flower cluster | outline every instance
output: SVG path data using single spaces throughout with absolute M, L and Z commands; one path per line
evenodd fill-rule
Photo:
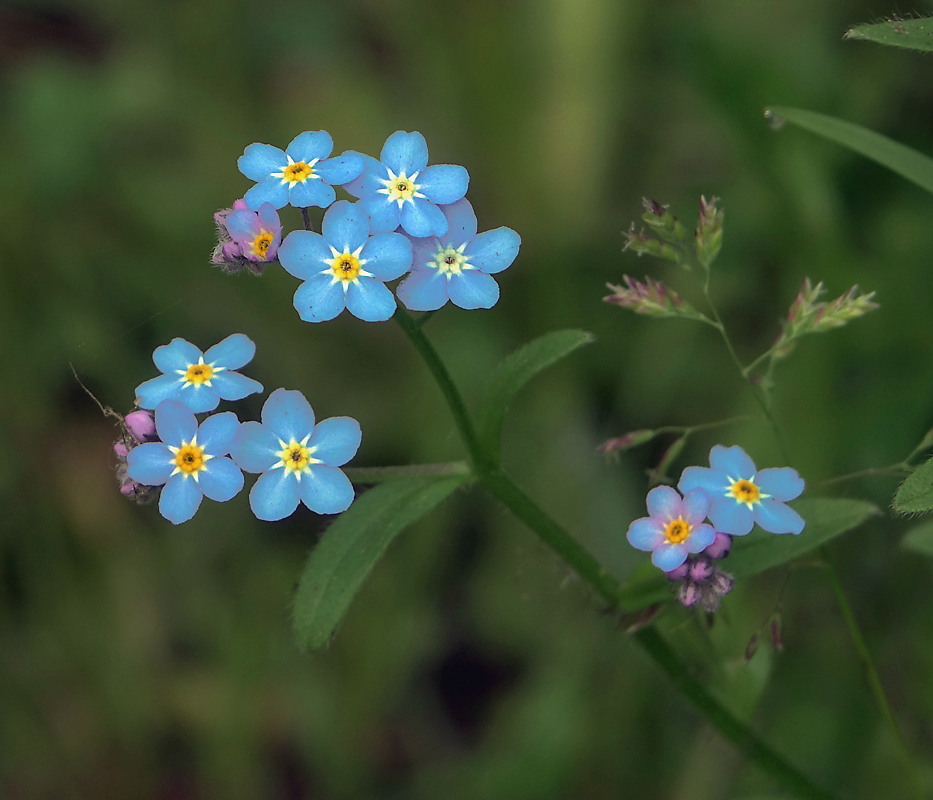
M 346 510 L 354 499 L 354 489 L 340 468 L 355 455 L 361 440 L 360 424 L 348 417 L 336 417 L 316 423 L 312 408 L 301 392 L 278 389 L 270 394 L 262 409 L 262 422 L 240 422 L 233 412 L 212 413 L 199 423 L 195 415 L 214 410 L 221 400 L 238 400 L 262 390 L 261 384 L 234 371 L 251 361 L 256 347 L 244 334 L 234 334 L 205 352 L 179 337 L 154 351 L 153 360 L 163 374 L 136 387 L 138 409 L 124 419 L 125 435 L 114 447 L 119 460 L 117 471 L 122 493 L 142 501 L 154 497 L 156 487 L 162 487 L 159 500 L 160 514 L 176 525 L 193 518 L 204 496 L 221 503 L 231 499 L 244 488 L 243 471 L 260 474 L 250 493 L 250 507 L 260 520 L 279 520 L 294 512 L 300 501 L 316 513 L 333 514 Z
M 511 229 L 502 227 L 479 234 L 474 210 L 465 196 L 470 180 L 465 168 L 455 165 L 429 165 L 428 147 L 421 133 L 397 131 L 384 143 L 379 159 L 352 151 L 330 158 L 334 143 L 326 131 L 303 132 L 284 150 L 265 144 L 249 144 L 237 163 L 242 174 L 257 182 L 234 207 L 217 213 L 218 243 L 212 259 L 230 273 L 246 268 L 258 274 L 276 255 L 285 270 L 302 281 L 293 300 L 301 320 L 317 323 L 335 318 L 345 309 L 363 321 L 385 321 L 396 311 L 396 298 L 385 284 L 409 274 L 397 287 L 397 296 L 410 311 L 433 311 L 450 302 L 464 309 L 491 308 L 499 299 L 499 288 L 492 275 L 512 265 L 520 246 L 520 237 Z M 290 232 L 280 246 L 281 230 L 275 210 L 287 205 L 304 209 L 315 206 L 327 209 L 320 234 L 305 229 Z M 356 202 L 336 201 L 335 185 L 343 188 Z
M 718 569 L 712 562 L 727 555 L 731 546 L 731 537 L 747 535 L 756 523 L 766 531 L 778 534 L 800 534 L 805 526 L 804 520 L 785 503 L 796 498 L 803 492 L 804 482 L 793 468 L 776 468 L 757 470 L 754 463 L 742 448 L 717 445 L 710 452 L 710 468 L 692 466 L 684 469 L 676 489 L 663 485 L 652 489 L 646 498 L 649 516 L 631 522 L 627 534 L 628 541 L 638 549 L 651 552 L 652 562 L 666 573 L 671 580 L 682 582 L 678 595 L 683 605 L 699 604 L 708 610 L 715 610 L 721 597 L 732 589 L 732 578 Z

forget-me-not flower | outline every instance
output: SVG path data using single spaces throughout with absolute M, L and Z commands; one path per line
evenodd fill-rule
M 282 236 L 282 228 L 277 211 L 271 203 L 264 202 L 256 212 L 248 208 L 235 208 L 223 218 L 223 224 L 233 243 L 237 246 L 238 254 L 250 261 L 259 262 L 273 260 L 278 250 Z
M 158 347 L 153 354 L 153 361 L 163 374 L 147 381 L 136 388 L 136 405 L 145 409 L 154 409 L 164 400 L 178 400 L 197 414 L 215 409 L 221 400 L 239 400 L 253 393 L 263 391 L 261 384 L 234 371 L 248 363 L 255 355 L 255 344 L 243 334 L 233 334 L 204 352 L 184 339 L 175 338 L 169 344 Z
M 670 486 L 657 486 L 649 492 L 646 499 L 649 516 L 635 520 L 630 524 L 627 534 L 628 541 L 637 549 L 651 552 L 652 563 L 666 572 L 676 569 L 686 561 L 688 555 L 701 552 L 715 540 L 715 530 L 705 521 L 709 507 L 709 502 L 705 494 L 699 491 L 687 492 L 683 497 Z
M 470 178 L 465 167 L 454 165 L 428 165 L 428 149 L 424 137 L 418 132 L 396 131 L 385 142 L 378 161 L 370 156 L 361 155 L 365 165 L 361 175 L 343 187 L 353 196 L 359 198 L 359 202 L 369 215 L 374 233 L 395 231 L 399 226 L 412 237 L 442 236 L 448 229 L 447 220 L 438 206 L 453 203 L 465 196 Z
M 798 497 L 804 491 L 804 482 L 793 468 L 773 468 L 757 470 L 754 463 L 740 446 L 725 447 L 717 444 L 710 452 L 710 468 L 692 467 L 685 468 L 677 487 L 683 492 L 701 490 L 709 497 L 710 507 L 709 516 L 716 530 L 728 534 L 741 536 L 749 533 L 755 523 L 767 531 L 780 534 L 787 533 L 800 534 L 806 523 L 796 511 L 784 504 Z
M 133 480 L 145 486 L 163 486 L 159 502 L 160 514 L 176 525 L 191 519 L 198 509 L 203 496 L 218 502 L 226 502 L 236 495 L 245 485 L 242 472 L 227 455 L 239 425 L 236 415 L 230 411 L 210 416 L 199 427 L 193 412 L 183 404 L 172 400 L 162 400 L 155 410 L 155 427 L 161 441 L 139 444 L 127 453 L 127 474 Z
M 413 240 L 413 264 L 411 272 L 398 287 L 397 292 L 399 298 L 408 309 L 415 311 L 434 311 L 450 301 L 464 309 L 491 308 L 499 299 L 499 287 L 491 275 L 508 268 L 517 256 L 521 241 L 519 235 L 510 228 L 502 227 L 477 235 L 477 221 L 472 206 L 466 198 L 441 208 L 450 226 L 443 236 Z
M 280 263 L 288 272 L 304 281 L 294 294 L 294 305 L 303 321 L 318 322 L 333 319 L 346 308 L 359 319 L 371 322 L 389 320 L 396 308 L 396 299 L 383 282 L 400 277 L 410 268 L 412 261 L 412 246 L 410 241 L 401 233 L 383 233 L 370 236 L 369 220 L 363 208 L 345 201 L 338 201 L 326 211 L 323 221 L 323 234 L 300 230 L 290 232 L 278 252 Z
M 288 204 L 301 208 L 312 206 L 325 208 L 335 201 L 336 196 L 333 186 L 344 184 L 358 177 L 364 168 L 361 154 L 348 152 L 333 158 L 328 158 L 333 148 L 332 137 L 325 131 L 303 132 L 290 143 L 285 151 L 271 145 L 254 143 L 246 147 L 237 164 L 241 173 L 257 183 L 243 197 L 250 209 L 257 210 L 267 201 L 278 209 Z
M 262 408 L 262 423 L 248 422 L 242 424 L 234 437 L 230 453 L 237 465 L 248 472 L 261 473 L 250 493 L 250 506 L 259 519 L 273 521 L 285 518 L 294 512 L 300 501 L 313 511 L 320 514 L 334 514 L 347 510 L 354 498 L 354 491 L 350 482 L 339 468 L 351 459 L 358 449 L 361 439 L 361 431 L 358 421 L 348 417 L 327 418 L 316 425 L 312 407 L 301 393 L 280 388 L 272 392 Z

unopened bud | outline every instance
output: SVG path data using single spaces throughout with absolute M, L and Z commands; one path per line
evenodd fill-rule
M 638 231 L 633 226 L 623 234 L 627 239 L 623 250 L 631 250 L 640 256 L 646 254 L 674 262 L 678 261 L 678 253 L 670 244 L 664 243 L 647 236 L 643 233 Z
M 685 562 L 678 567 L 665 573 L 668 580 L 674 582 L 682 580 L 686 577 L 689 571 L 689 563 Z
M 702 582 L 706 580 L 712 575 L 714 568 L 708 559 L 699 558 L 690 565 L 689 572 L 690 581 L 698 582 Z
M 672 244 L 681 244 L 686 234 L 686 230 L 680 221 L 663 206 L 653 200 L 645 198 L 643 202 L 645 212 L 642 217 L 646 224 L 659 236 L 664 240 Z
M 789 353 L 794 339 L 807 334 L 822 332 L 840 327 L 878 307 L 872 299 L 875 293 L 860 294 L 857 285 L 831 302 L 817 302 L 824 290 L 821 282 L 814 285 L 808 277 L 804 282 L 789 310 L 782 333 L 774 347 L 775 358 L 783 358 Z
M 130 433 L 140 442 L 144 442 L 153 440 L 157 438 L 155 425 L 154 414 L 150 411 L 141 409 L 125 415 L 124 422 Z
M 705 319 L 703 315 L 683 300 L 678 294 L 661 283 L 649 277 L 642 283 L 626 275 L 624 286 L 610 284 L 606 286 L 614 293 L 602 299 L 607 302 L 613 303 L 643 315 L 658 317 L 682 317 L 696 319 Z
M 695 236 L 695 252 L 699 261 L 708 269 L 716 258 L 722 246 L 724 212 L 716 207 L 719 198 L 713 197 L 709 202 L 701 195 L 699 213 Z
M 689 607 L 695 605 L 700 598 L 700 591 L 697 585 L 687 581 L 681 585 L 678 595 L 678 599 L 682 605 Z
M 732 537 L 728 534 L 716 532 L 713 543 L 704 549 L 703 553 L 713 559 L 721 559 L 728 555 L 731 550 L 732 544 Z

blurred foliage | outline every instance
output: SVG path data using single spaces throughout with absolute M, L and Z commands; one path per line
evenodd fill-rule
M 102 404 L 127 412 L 135 386 L 153 374 L 151 351 L 177 335 L 205 347 L 238 330 L 259 345 L 250 373 L 265 386 L 303 389 L 320 415 L 352 414 L 365 430 L 357 466 L 452 460 L 463 456 L 441 397 L 399 330 L 347 317 L 315 328 L 299 321 L 290 303 L 296 281 L 280 271 L 226 278 L 209 266 L 214 213 L 249 188 L 234 162 L 250 141 L 284 144 L 304 129 L 327 129 L 339 148 L 375 153 L 392 130 L 421 130 L 436 162 L 466 165 L 481 229 L 507 224 L 523 235 L 523 253 L 501 279 L 502 301 L 486 313 L 444 309 L 427 330 L 473 402 L 495 363 L 527 340 L 557 328 L 586 327 L 599 340 L 542 376 L 517 398 L 505 428 L 506 463 L 520 483 L 621 577 L 644 559 L 623 540 L 628 521 L 643 514 L 646 476 L 671 442 L 662 440 L 609 461 L 594 452 L 598 442 L 625 431 L 718 419 L 754 410 L 713 330 L 683 322 L 637 318 L 601 301 L 607 283 L 648 272 L 700 306 L 678 268 L 620 253 L 624 232 L 648 195 L 690 220 L 701 195 L 720 197 L 727 216 L 713 293 L 746 361 L 769 347 L 804 277 L 823 282 L 833 297 L 858 282 L 882 307 L 845 330 L 807 340 L 777 372 L 776 411 L 797 467 L 811 484 L 839 473 L 899 462 L 933 424 L 933 344 L 929 310 L 930 196 L 879 167 L 799 130 L 770 131 L 761 117 L 766 104 L 785 104 L 836 115 L 933 154 L 933 78 L 928 60 L 840 37 L 848 26 L 885 11 L 867 2 L 684 0 L 357 0 L 45 2 L 0 4 L 0 241 L 0 335 L 5 345 L 0 461 L 0 795 L 10 798 L 483 798 L 748 797 L 774 789 L 707 729 L 565 569 L 493 501 L 465 489 L 391 546 L 326 653 L 303 657 L 291 640 L 289 608 L 295 580 L 326 522 L 304 513 L 276 526 L 254 520 L 244 494 L 225 505 L 210 504 L 180 529 L 117 494 L 109 447 L 118 431 L 77 384 L 71 367 Z M 736 589 L 710 628 L 686 613 L 670 613 L 659 624 L 698 673 L 806 772 L 853 798 L 901 797 L 904 779 L 820 570 L 769 573 Z M 879 520 L 841 538 L 832 549 L 912 750 L 929 760 L 933 747 L 933 620 L 929 560 L 897 546 L 905 521 Z M 712 443 L 741 443 L 761 466 L 780 465 L 767 427 L 749 422 L 692 437 L 675 468 L 704 461 Z M 786 652 L 742 653 L 782 597 Z M 888 506 L 896 482 L 873 477 L 835 491 Z

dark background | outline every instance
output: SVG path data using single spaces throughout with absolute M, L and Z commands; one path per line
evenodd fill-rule
M 710 730 L 558 560 L 489 498 L 464 491 L 398 539 L 359 595 L 330 649 L 312 657 L 298 653 L 290 633 L 290 600 L 302 563 L 327 522 L 302 511 L 279 525 L 257 522 L 244 493 L 225 505 L 206 502 L 193 521 L 178 528 L 117 494 L 110 446 L 119 431 L 77 384 L 71 367 L 103 405 L 129 412 L 135 386 L 153 375 L 152 349 L 180 335 L 205 349 L 234 331 L 248 334 L 259 350 L 246 372 L 266 386 L 302 389 L 321 417 L 348 413 L 365 431 L 357 467 L 462 458 L 455 428 L 425 368 L 394 324 L 368 325 L 346 315 L 317 327 L 300 322 L 290 302 L 297 282 L 281 270 L 227 278 L 207 263 L 214 242 L 211 215 L 250 188 L 235 162 L 250 141 L 284 145 L 303 130 L 327 129 L 341 149 L 373 153 L 397 128 L 425 133 L 433 162 L 466 165 L 481 230 L 508 224 L 524 238 L 520 258 L 499 280 L 503 299 L 489 312 L 444 308 L 427 329 L 472 403 L 497 360 L 533 337 L 566 326 L 592 330 L 599 340 L 535 380 L 516 402 L 505 425 L 506 466 L 620 578 L 644 559 L 624 542 L 629 521 L 644 514 L 645 475 L 670 440 L 609 460 L 594 453 L 599 441 L 632 429 L 719 419 L 754 409 L 713 330 L 686 322 L 647 320 L 602 303 L 606 282 L 651 273 L 699 304 L 694 283 L 677 268 L 619 252 L 644 195 L 669 204 L 691 226 L 700 194 L 721 196 L 727 235 L 714 280 L 714 295 L 745 361 L 767 348 L 804 277 L 824 281 L 833 297 L 857 283 L 876 293 L 882 309 L 842 331 L 806 340 L 779 370 L 775 410 L 796 466 L 809 482 L 903 459 L 933 423 L 932 198 L 877 166 L 798 130 L 770 131 L 761 114 L 767 104 L 793 105 L 843 117 L 933 153 L 933 71 L 928 57 L 841 39 L 846 27 L 894 12 L 886 3 L 797 0 L 640 0 L 249 2 L 87 0 L 83 2 L 0 4 L 0 324 L 4 372 L 0 387 L 0 796 L 7 798 L 680 798 L 773 797 L 775 789 Z M 683 615 L 665 631 L 695 671 L 807 773 L 851 798 L 900 797 L 905 776 L 873 705 L 824 573 L 808 568 L 767 573 L 731 594 L 711 630 Z M 909 521 L 887 519 L 869 524 L 834 543 L 833 553 L 905 735 L 930 774 L 933 748 L 933 609 L 930 562 L 898 548 Z M 783 465 L 767 427 L 753 422 L 694 437 L 675 468 L 704 463 L 711 444 L 742 444 L 761 467 Z M 786 652 L 764 645 L 747 665 L 742 652 L 782 597 Z M 896 482 L 875 478 L 834 490 L 888 507 Z M 257 418 L 262 397 L 237 407 L 241 418 Z

